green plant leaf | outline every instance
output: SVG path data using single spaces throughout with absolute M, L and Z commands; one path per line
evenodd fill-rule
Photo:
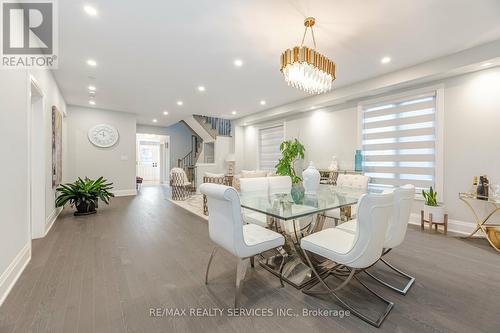
M 112 183 L 101 177 L 95 180 L 86 177 L 83 179 L 79 177 L 74 183 L 60 184 L 56 190 L 57 196 L 55 201 L 56 207 L 61 207 L 68 203 L 71 205 L 78 205 L 84 202 L 96 204 L 100 198 L 105 204 L 109 204 L 109 199 L 115 196 L 110 192 L 113 188 Z

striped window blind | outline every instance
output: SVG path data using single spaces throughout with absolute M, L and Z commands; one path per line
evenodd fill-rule
M 388 102 L 366 105 L 362 105 L 362 145 L 364 157 L 363 168 L 365 172 L 370 178 L 370 186 L 384 188 L 412 184 L 416 187 L 417 192 L 435 185 L 436 163 L 436 91 L 430 93 Z
M 280 145 L 283 140 L 284 136 L 284 130 L 283 125 L 265 128 L 259 130 L 259 169 L 264 170 L 275 170 L 275 166 L 280 158 L 281 158 Z

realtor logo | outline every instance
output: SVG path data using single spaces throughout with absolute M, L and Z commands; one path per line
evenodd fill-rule
M 2 11 L 1 15 L 2 19 L 2 41 L 1 68 L 22 68 L 31 67 L 56 68 L 57 62 L 57 27 L 55 0 L 36 1 L 38 0 L 6 0 L 2 2 Z

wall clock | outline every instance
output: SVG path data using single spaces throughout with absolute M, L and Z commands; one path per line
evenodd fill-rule
M 119 134 L 117 129 L 111 125 L 103 124 L 99 124 L 89 129 L 88 133 L 88 137 L 91 143 L 98 147 L 105 148 L 110 147 L 116 144 L 119 138 Z

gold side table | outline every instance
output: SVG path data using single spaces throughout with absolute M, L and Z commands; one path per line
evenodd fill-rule
M 490 244 L 496 251 L 500 252 L 500 224 L 491 224 L 487 223 L 490 218 L 497 212 L 500 211 L 500 199 L 496 198 L 488 197 L 483 197 L 468 193 L 459 193 L 459 199 L 465 203 L 469 207 L 473 214 L 475 220 L 476 226 L 475 230 L 469 235 L 463 238 L 472 238 L 477 232 L 481 230 Z M 471 202 L 475 201 L 480 201 L 488 203 L 492 208 L 490 212 L 482 219 L 479 216 L 476 210 L 471 203 Z

